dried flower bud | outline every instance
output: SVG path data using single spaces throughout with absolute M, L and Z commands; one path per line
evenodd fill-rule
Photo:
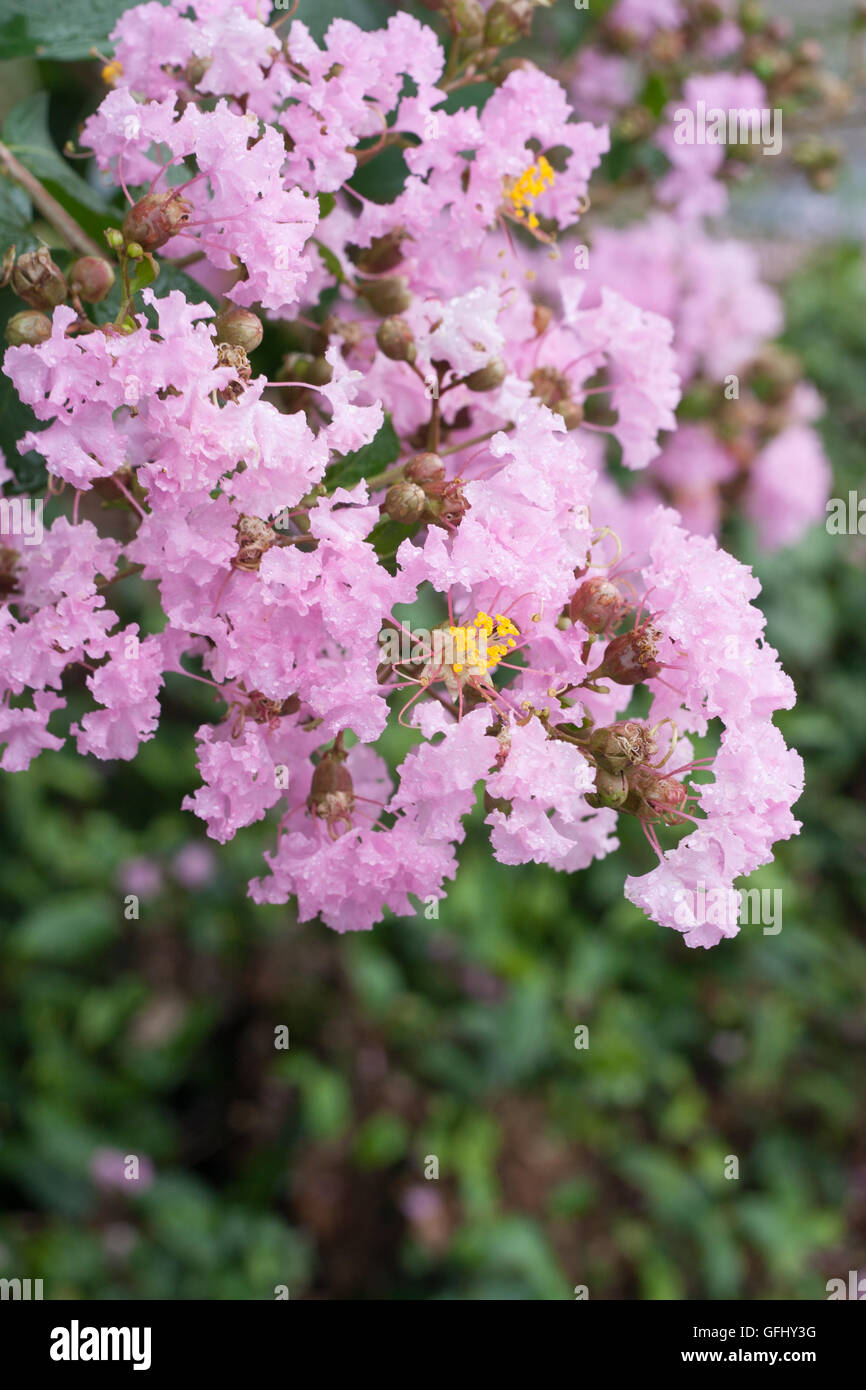
M 115 282 L 115 271 L 109 262 L 100 257 L 81 257 L 74 262 L 69 272 L 69 284 L 71 292 L 86 303 L 98 303 L 106 298 Z
M 146 195 L 129 209 L 122 225 L 122 231 L 125 242 L 137 242 L 145 252 L 152 252 L 163 246 L 185 226 L 192 211 L 192 205 L 176 193 L 159 194 L 151 193 Z
M 13 315 L 7 323 L 5 333 L 7 342 L 13 346 L 28 345 L 35 346 L 47 340 L 51 335 L 52 327 L 50 319 L 43 313 L 35 310 L 26 310 Z
M 465 379 L 465 385 L 471 390 L 478 392 L 486 392 L 494 390 L 501 386 L 507 374 L 506 364 L 499 358 L 491 358 L 484 366 L 467 375 Z
M 235 378 L 219 391 L 219 395 L 226 399 L 237 400 L 243 392 L 251 377 L 252 373 L 245 350 L 241 347 L 227 343 L 218 343 L 217 348 L 217 362 L 220 367 L 230 366 L 236 374 Z
M 573 622 L 581 622 L 591 633 L 600 634 L 616 626 L 628 612 L 629 604 L 615 583 L 606 576 L 596 576 L 586 580 L 578 587 L 569 604 L 569 616 Z
M 387 358 L 396 361 L 414 362 L 416 355 L 414 335 L 411 328 L 404 318 L 391 316 L 382 321 L 376 334 L 377 345 Z
M 427 498 L 423 488 L 410 481 L 397 482 L 388 489 L 382 509 L 392 520 L 406 524 L 410 524 L 420 520 L 427 504 Z
M 662 671 L 662 663 L 657 661 L 658 645 L 662 637 L 661 631 L 653 625 L 649 619 L 645 619 L 639 626 L 611 640 L 608 646 L 601 666 L 592 672 L 593 679 L 608 678 L 618 684 L 635 685 L 657 676 Z
M 248 310 L 239 306 L 231 306 L 220 313 L 214 322 L 218 342 L 229 344 L 243 348 L 248 354 L 260 345 L 263 335 L 263 326 L 261 320 L 254 314 Z
M 383 317 L 402 314 L 410 305 L 411 299 L 407 278 L 403 276 L 394 276 L 366 282 L 359 289 L 359 293 L 365 298 L 373 311 Z
M 623 811 L 645 820 L 664 818 L 669 825 L 683 824 L 684 818 L 679 814 L 688 799 L 688 792 L 685 786 L 674 777 L 661 776 L 649 768 L 639 766 L 630 770 L 626 775 L 628 794 L 622 807 Z
M 325 754 L 316 766 L 312 776 L 310 791 L 306 802 L 311 816 L 327 821 L 330 837 L 337 839 L 337 826 L 343 822 L 346 830 L 352 827 L 351 815 L 355 804 L 355 795 L 351 776 L 344 762 L 344 754 L 334 748 Z
M 277 533 L 269 523 L 258 517 L 242 514 L 239 518 L 235 527 L 238 538 L 238 550 L 231 563 L 233 567 L 250 572 L 258 570 L 264 555 L 277 540 Z
M 463 481 L 459 477 L 441 485 L 426 488 L 427 502 L 424 515 L 424 519 L 432 524 L 451 530 L 458 526 L 466 512 L 470 509 L 470 504 L 463 494 Z
M 647 728 L 636 720 L 618 721 L 610 726 L 593 729 L 588 742 L 588 749 L 595 759 L 599 767 L 610 773 L 620 773 L 647 760 L 657 749 Z
M 206 57 L 194 57 L 189 62 L 184 71 L 184 76 L 188 84 L 192 87 L 197 87 L 212 64 L 212 58 Z
M 445 475 L 445 464 L 438 454 L 431 452 L 422 452 L 412 457 L 406 465 L 404 471 L 406 479 L 419 485 L 428 493 L 444 485 Z
M 52 258 L 48 247 L 41 247 L 37 250 L 26 253 L 17 259 L 10 278 L 11 289 L 32 308 L 43 310 L 53 309 L 67 298 L 68 290 L 66 279 Z

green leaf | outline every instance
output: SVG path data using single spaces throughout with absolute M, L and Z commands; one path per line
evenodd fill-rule
M 38 91 L 13 107 L 4 124 L 1 138 L 24 167 L 37 177 L 46 189 L 81 226 L 84 230 L 101 244 L 103 230 L 119 221 L 119 214 L 113 212 L 105 194 L 85 181 L 56 149 L 49 132 L 48 117 L 49 98 L 47 93 Z
M 0 19 L 0 61 L 26 57 L 78 60 L 90 57 L 92 48 L 96 47 L 106 51 L 109 46 L 109 36 L 121 14 L 131 6 L 129 0 L 48 0 L 4 0 Z
M 389 519 L 378 522 L 367 539 L 373 546 L 379 558 L 390 572 L 394 573 L 396 569 L 395 557 L 401 543 L 415 534 L 418 528 L 417 523 L 410 524 L 400 523 Z
M 119 901 L 113 904 L 105 894 L 68 893 L 44 899 L 21 923 L 11 938 L 10 944 L 13 954 L 28 961 L 72 961 L 88 955 L 104 947 L 121 925 L 122 906 Z
M 400 453 L 400 441 L 394 429 L 390 416 L 386 415 L 383 423 L 372 441 L 357 451 L 345 455 L 329 469 L 326 480 L 329 490 L 337 486 L 351 488 L 363 479 L 375 476 L 395 463 Z
M 32 209 L 29 198 L 23 190 L 7 178 L 0 176 L 0 260 L 10 246 L 15 246 L 19 253 L 34 248 L 37 243 L 31 231 Z

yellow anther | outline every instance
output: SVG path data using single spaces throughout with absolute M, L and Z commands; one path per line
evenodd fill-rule
M 123 64 L 116 60 L 108 62 L 102 69 L 101 74 L 102 78 L 106 85 L 113 87 L 118 79 L 124 73 Z

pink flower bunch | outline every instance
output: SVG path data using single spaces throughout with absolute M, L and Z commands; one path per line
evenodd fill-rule
M 433 31 L 402 13 L 374 34 L 335 20 L 320 48 L 297 20 L 282 35 L 259 21 L 255 4 L 180 0 L 130 9 L 118 23 L 115 85 L 84 129 L 98 162 L 130 199 L 123 228 L 112 237 L 122 275 L 121 309 L 113 323 L 90 323 L 79 303 L 54 307 L 50 335 L 8 348 L 3 368 L 38 422 L 19 447 L 41 453 L 52 479 L 41 545 L 0 536 L 0 735 L 5 770 L 22 770 L 43 748 L 56 748 L 69 684 L 82 679 L 95 704 L 69 731 L 83 754 L 127 760 L 158 730 L 160 690 L 169 672 L 209 685 L 220 713 L 197 731 L 201 784 L 183 803 L 221 844 L 268 815 L 275 821 L 275 846 L 249 892 L 256 902 L 297 902 L 299 917 L 354 931 L 443 898 L 479 795 L 496 859 L 574 871 L 615 850 L 619 815 L 638 819 L 659 865 L 626 886 L 629 897 L 662 924 L 683 928 L 672 906 L 698 875 L 729 890 L 799 828 L 789 812 L 801 789 L 800 764 L 771 721 L 795 696 L 763 631 L 751 572 L 647 496 L 621 497 L 600 468 L 605 447 L 636 471 L 656 461 L 687 381 L 704 365 L 699 315 L 729 316 L 728 348 L 746 326 L 761 339 L 776 326 L 770 297 L 758 326 L 692 270 L 666 263 L 631 288 L 616 275 L 562 268 L 561 236 L 577 223 L 609 133 L 573 116 L 562 87 L 530 65 L 505 74 L 482 109 L 441 109 L 456 82 Z M 385 143 L 402 148 L 407 177 L 391 202 L 369 202 L 346 182 Z M 113 581 L 130 574 L 157 585 L 165 626 L 145 636 L 114 609 Z M 158 252 L 224 295 L 219 313 L 191 293 L 137 287 L 136 269 Z M 264 318 L 293 345 L 275 382 L 253 370 Z M 725 478 L 726 459 L 698 430 L 681 443 L 714 482 Z M 412 748 L 392 771 L 378 742 L 393 721 L 413 730 Z M 698 923 L 684 932 L 687 944 L 708 946 L 730 932 Z M 720 730 L 719 756 L 696 759 L 689 739 Z M 102 526 L 105 500 L 122 509 L 125 526 Z M 646 687 L 648 715 L 630 713 L 636 686 Z M 669 479 L 689 473 L 668 453 Z

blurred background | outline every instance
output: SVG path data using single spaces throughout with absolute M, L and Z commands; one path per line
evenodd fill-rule
M 279 1287 L 293 1298 L 559 1300 L 585 1284 L 591 1299 L 822 1299 L 827 1280 L 866 1270 L 866 808 L 865 536 L 831 536 L 819 525 L 795 548 L 767 558 L 744 525 L 733 525 L 724 540 L 760 574 L 769 635 L 799 691 L 799 705 L 778 722 L 807 762 L 807 790 L 797 809 L 805 831 L 748 885 L 783 890 L 783 931 L 771 936 L 752 926 L 710 952 L 690 950 L 623 900 L 623 877 L 652 867 L 643 835 L 626 831 L 621 852 L 572 879 L 542 868 L 507 869 L 491 861 L 479 807 L 439 919 L 391 919 L 369 933 L 340 938 L 319 924 L 297 925 L 290 908 L 256 908 L 244 895 L 274 829 L 256 825 L 220 849 L 179 804 L 196 786 L 194 728 L 218 714 L 207 691 L 169 675 L 160 731 L 131 764 L 101 764 L 69 752 L 42 755 L 27 774 L 0 778 L 0 1277 L 43 1277 L 46 1298 L 271 1299 Z M 785 276 L 786 345 L 799 355 L 828 405 L 821 429 L 835 472 L 833 496 L 863 488 L 866 358 L 862 129 L 841 121 L 836 137 L 847 152 L 833 192 L 771 174 L 734 197 L 725 230 L 754 241 L 769 272 Z M 47 89 L 51 131 L 60 146 L 99 96 L 98 63 L 23 56 L 0 67 L 1 116 Z M 851 5 L 788 0 L 773 7 L 847 59 Z M 568 62 L 584 19 L 559 0 L 543 29 L 541 59 Z M 319 34 L 332 13 L 379 22 L 392 6 L 302 4 L 300 16 Z M 726 1156 L 739 1159 L 739 1180 L 725 1179 Z M 123 915 L 128 894 L 140 899 L 138 919 Z M 16 418 L 4 384 L 0 420 Z M 138 1159 L 138 1180 L 123 1177 L 127 1158 Z

